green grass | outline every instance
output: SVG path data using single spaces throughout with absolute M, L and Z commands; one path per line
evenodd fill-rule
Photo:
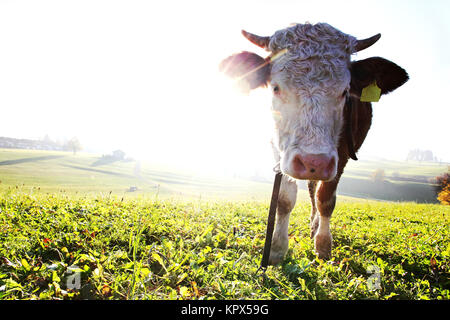
M 408 203 L 383 203 L 372 201 L 339 201 L 332 219 L 332 231 L 334 239 L 333 260 L 325 261 L 316 259 L 308 229 L 309 203 L 300 201 L 292 213 L 290 232 L 290 249 L 283 265 L 268 268 L 265 279 L 255 274 L 260 261 L 264 240 L 268 203 L 259 201 L 234 202 L 202 200 L 190 201 L 136 198 L 124 199 L 114 196 L 93 197 L 39 192 L 29 193 L 24 187 L 4 192 L 0 197 L 0 299 L 450 299 L 449 264 L 450 260 L 449 207 Z M 375 286 L 370 284 L 372 279 L 376 279 Z
M 0 299 L 450 299 L 449 262 L 450 258 L 449 207 L 433 204 L 379 202 L 352 198 L 339 195 L 331 225 L 334 242 L 331 261 L 317 260 L 314 254 L 313 242 L 309 237 L 308 221 L 310 212 L 309 196 L 301 189 L 291 220 L 288 255 L 281 265 L 269 268 L 265 278 L 255 274 L 261 258 L 272 183 L 226 178 L 208 177 L 151 163 L 142 163 L 138 175 L 135 161 L 101 162 L 98 155 L 26 150 L 0 149 Z M 389 176 L 390 170 L 413 175 L 428 175 L 443 170 L 438 166 L 387 162 L 383 164 Z M 364 182 L 379 163 L 358 162 L 350 165 L 346 171 L 349 180 L 353 175 Z M 376 186 L 357 184 L 357 190 L 363 196 L 378 188 L 374 194 L 388 193 L 391 197 L 398 190 L 395 185 Z M 138 192 L 127 192 L 130 186 L 138 186 Z M 346 182 L 344 178 L 340 184 L 345 187 Z
M 76 194 L 96 196 L 100 193 L 107 195 L 111 194 L 121 197 L 145 197 L 194 198 L 205 197 L 209 198 L 260 199 L 266 198 L 271 189 L 271 183 L 256 182 L 237 178 L 212 177 L 151 162 L 141 162 L 139 173 L 136 172 L 137 161 L 124 161 L 102 162 L 100 155 L 85 153 L 73 154 L 69 152 L 61 152 L 34 150 L 0 149 L 0 191 L 6 191 L 11 188 L 20 187 L 27 189 L 32 192 L 37 190 L 51 194 L 56 193 Z M 136 192 L 127 192 L 132 185 L 138 188 Z

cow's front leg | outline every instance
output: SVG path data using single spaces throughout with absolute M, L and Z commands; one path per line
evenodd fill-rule
M 319 182 L 315 181 L 311 180 L 312 181 L 308 181 L 308 187 L 309 193 L 311 200 L 311 206 L 310 227 L 310 238 L 314 238 L 315 234 L 316 234 L 319 223 L 319 215 L 317 214 L 316 201 L 316 195 L 317 183 Z
M 290 214 L 295 205 L 297 196 L 297 187 L 296 182 L 287 176 L 283 175 L 281 183 L 277 206 L 276 223 L 273 235 L 269 260 L 269 264 L 274 265 L 280 263 L 283 259 L 288 249 L 288 230 Z
M 332 237 L 330 229 L 330 219 L 336 203 L 336 194 L 337 182 L 332 181 L 330 182 L 320 182 L 316 194 L 316 204 L 318 212 L 319 213 L 317 230 L 314 236 L 314 245 L 317 256 L 322 259 L 331 259 Z

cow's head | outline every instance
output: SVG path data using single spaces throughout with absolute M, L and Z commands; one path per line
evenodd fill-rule
M 280 156 L 280 167 L 283 173 L 297 179 L 321 180 L 330 181 L 336 176 L 338 159 L 337 148 L 344 121 L 343 109 L 348 95 L 361 96 L 361 90 L 375 81 L 381 90 L 381 94 L 385 94 L 397 88 L 407 81 L 408 76 L 404 70 L 392 62 L 377 57 L 364 60 L 351 62 L 351 55 L 372 45 L 380 38 L 380 34 L 364 40 L 359 40 L 336 29 L 326 23 L 312 24 L 298 24 L 276 32 L 271 37 L 261 37 L 242 30 L 243 35 L 253 43 L 267 50 L 271 54 L 265 59 L 254 53 L 243 52 L 230 56 L 221 63 L 220 68 L 226 74 L 239 80 L 240 84 L 249 90 L 269 85 L 273 93 L 272 106 L 276 130 L 273 143 Z

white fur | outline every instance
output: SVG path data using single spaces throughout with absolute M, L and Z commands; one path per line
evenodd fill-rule
M 331 236 L 330 227 L 330 217 L 324 216 L 320 216 L 319 219 L 319 225 L 317 233 L 318 236 Z
M 285 175 L 283 175 L 281 182 L 279 196 L 280 203 L 283 203 L 281 210 L 285 210 L 284 212 L 280 212 L 280 205 L 278 206 L 278 210 L 276 218 L 276 224 L 272 240 L 271 251 L 269 261 L 272 264 L 277 264 L 283 259 L 288 249 L 288 232 L 290 213 L 296 202 L 297 194 L 297 184 L 293 179 Z
M 343 123 L 343 116 L 342 112 L 345 101 L 342 93 L 349 88 L 350 80 L 350 56 L 356 44 L 356 38 L 343 33 L 327 24 L 322 23 L 317 25 L 305 24 L 299 24 L 276 32 L 271 38 L 269 47 L 272 52 L 279 52 L 286 48 L 288 50 L 272 61 L 271 82 L 272 87 L 276 86 L 280 88 L 279 94 L 274 94 L 272 105 L 275 123 L 274 147 L 278 154 L 281 170 L 288 175 L 292 174 L 292 161 L 296 154 L 325 154 L 335 159 L 335 177 L 337 165 L 337 146 Z

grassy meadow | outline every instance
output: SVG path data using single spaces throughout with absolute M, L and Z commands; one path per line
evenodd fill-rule
M 284 263 L 268 268 L 265 278 L 255 274 L 261 259 L 272 182 L 258 182 L 241 179 L 226 179 L 218 180 L 156 166 L 141 165 L 137 170 L 135 161 L 99 162 L 99 156 L 85 154 L 73 155 L 69 153 L 2 149 L 0 155 L 0 299 L 450 299 L 450 293 L 450 207 L 442 205 L 379 201 L 340 196 L 331 223 L 334 245 L 330 262 L 315 258 L 308 224 L 310 205 L 304 192 L 300 191 L 298 203 L 291 216 L 289 234 L 290 249 Z M 410 166 L 415 175 L 436 175 L 431 170 Z M 130 185 L 137 187 L 137 191 L 129 192 Z M 373 171 L 363 166 L 358 170 Z
M 29 192 L 54 193 L 60 193 L 74 195 L 89 195 L 110 194 L 127 198 L 139 197 L 188 198 L 208 197 L 216 199 L 223 198 L 264 198 L 271 187 L 271 182 L 261 183 L 242 179 L 222 178 L 213 178 L 196 173 L 159 164 L 139 163 L 133 160 L 103 160 L 100 155 L 85 153 L 79 153 L 75 155 L 69 152 L 8 149 L 0 149 L 0 191 L 16 187 L 21 187 Z M 136 191 L 130 193 L 130 187 L 137 187 Z

